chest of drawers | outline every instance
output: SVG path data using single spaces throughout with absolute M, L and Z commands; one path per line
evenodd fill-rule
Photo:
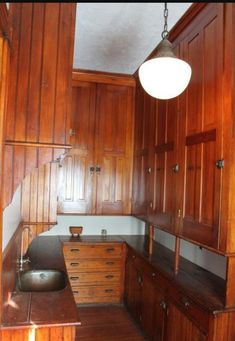
M 67 242 L 63 244 L 63 249 L 68 275 L 75 299 L 76 303 L 117 303 L 122 301 L 124 276 L 124 243 L 91 243 Z

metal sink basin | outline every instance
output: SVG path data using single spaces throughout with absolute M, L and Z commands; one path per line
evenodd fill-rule
M 49 269 L 38 269 L 36 270 L 23 270 L 18 273 L 18 287 L 20 291 L 29 292 L 37 292 L 56 291 L 64 289 L 66 286 L 66 275 L 62 271 Z

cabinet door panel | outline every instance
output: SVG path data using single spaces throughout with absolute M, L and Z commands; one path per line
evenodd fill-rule
M 175 305 L 170 303 L 168 307 L 168 311 L 167 326 L 166 330 L 167 330 L 166 340 L 169 341 L 176 341 L 180 340 L 185 341 L 205 341 L 206 337 L 195 324 L 184 315 Z
M 214 248 L 218 248 L 220 199 L 222 175 L 222 169 L 216 168 L 216 161 L 222 158 L 222 85 L 223 63 L 223 46 L 218 47 L 218 42 L 223 42 L 223 5 L 216 6 L 209 4 L 199 15 L 196 21 L 191 23 L 187 28 L 182 45 L 184 59 L 188 61 L 192 68 L 192 78 L 187 89 L 183 103 L 185 103 L 185 112 L 184 121 L 182 125 L 182 132 L 181 140 L 184 169 L 184 198 L 182 224 L 181 225 L 183 235 L 188 238 Z
M 132 139 L 132 90 L 124 86 L 104 85 L 97 85 L 96 129 L 96 165 L 98 168 L 97 174 L 96 213 L 103 214 L 126 214 L 130 213 L 131 206 L 131 200 L 130 196 L 132 163 L 131 159 Z
M 69 138 L 73 148 L 61 163 L 58 200 L 58 213 L 77 213 L 82 214 L 94 212 L 93 195 L 94 191 L 95 171 L 91 169 L 94 165 L 94 140 L 95 118 L 95 108 L 96 88 L 95 84 L 84 82 L 79 82 L 73 87 L 72 106 L 72 123 L 73 135 Z

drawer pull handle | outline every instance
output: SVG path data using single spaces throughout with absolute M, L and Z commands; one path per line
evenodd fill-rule
M 76 276 L 72 277 L 70 277 L 70 280 L 74 281 L 79 279 L 79 277 L 78 276 L 74 277 Z
M 81 250 L 77 248 L 73 248 L 69 250 L 72 252 L 79 252 Z
M 73 294 L 79 294 L 79 291 L 73 291 Z
M 185 298 L 184 299 L 183 297 L 181 301 L 185 308 L 188 308 L 190 305 L 189 301 Z
M 115 276 L 111 275 L 106 275 L 105 277 L 108 279 L 111 279 Z
M 115 249 L 113 248 L 108 248 L 105 250 L 109 253 L 113 252 Z
M 79 266 L 79 263 L 70 263 L 71 266 Z
M 115 263 L 111 261 L 110 262 L 106 262 L 106 265 L 113 265 Z
M 153 272 L 152 274 L 152 278 L 155 278 L 156 277 L 156 273 Z
M 106 288 L 105 293 L 112 293 L 113 291 L 113 289 L 107 289 Z

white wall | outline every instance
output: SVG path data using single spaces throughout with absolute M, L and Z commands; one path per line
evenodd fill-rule
M 65 235 L 69 234 L 69 226 L 84 226 L 82 235 L 100 235 L 102 229 L 106 229 L 108 235 L 123 235 L 140 234 L 144 234 L 144 228 L 145 224 L 140 220 L 130 216 L 77 216 L 57 215 L 57 224 L 49 231 L 42 234 L 45 235 Z
M 181 244 L 180 253 L 183 257 L 204 268 L 225 279 L 226 277 L 226 268 L 227 262 L 226 257 L 211 252 L 205 249 L 183 240 L 181 240 Z M 174 250 L 175 246 L 175 237 L 163 231 L 156 229 L 154 239 L 163 245 L 172 250 Z
M 4 250 L 13 235 L 21 221 L 21 186 L 19 186 L 14 194 L 12 201 L 4 210 L 3 213 L 3 233 L 2 246 L 2 250 Z

